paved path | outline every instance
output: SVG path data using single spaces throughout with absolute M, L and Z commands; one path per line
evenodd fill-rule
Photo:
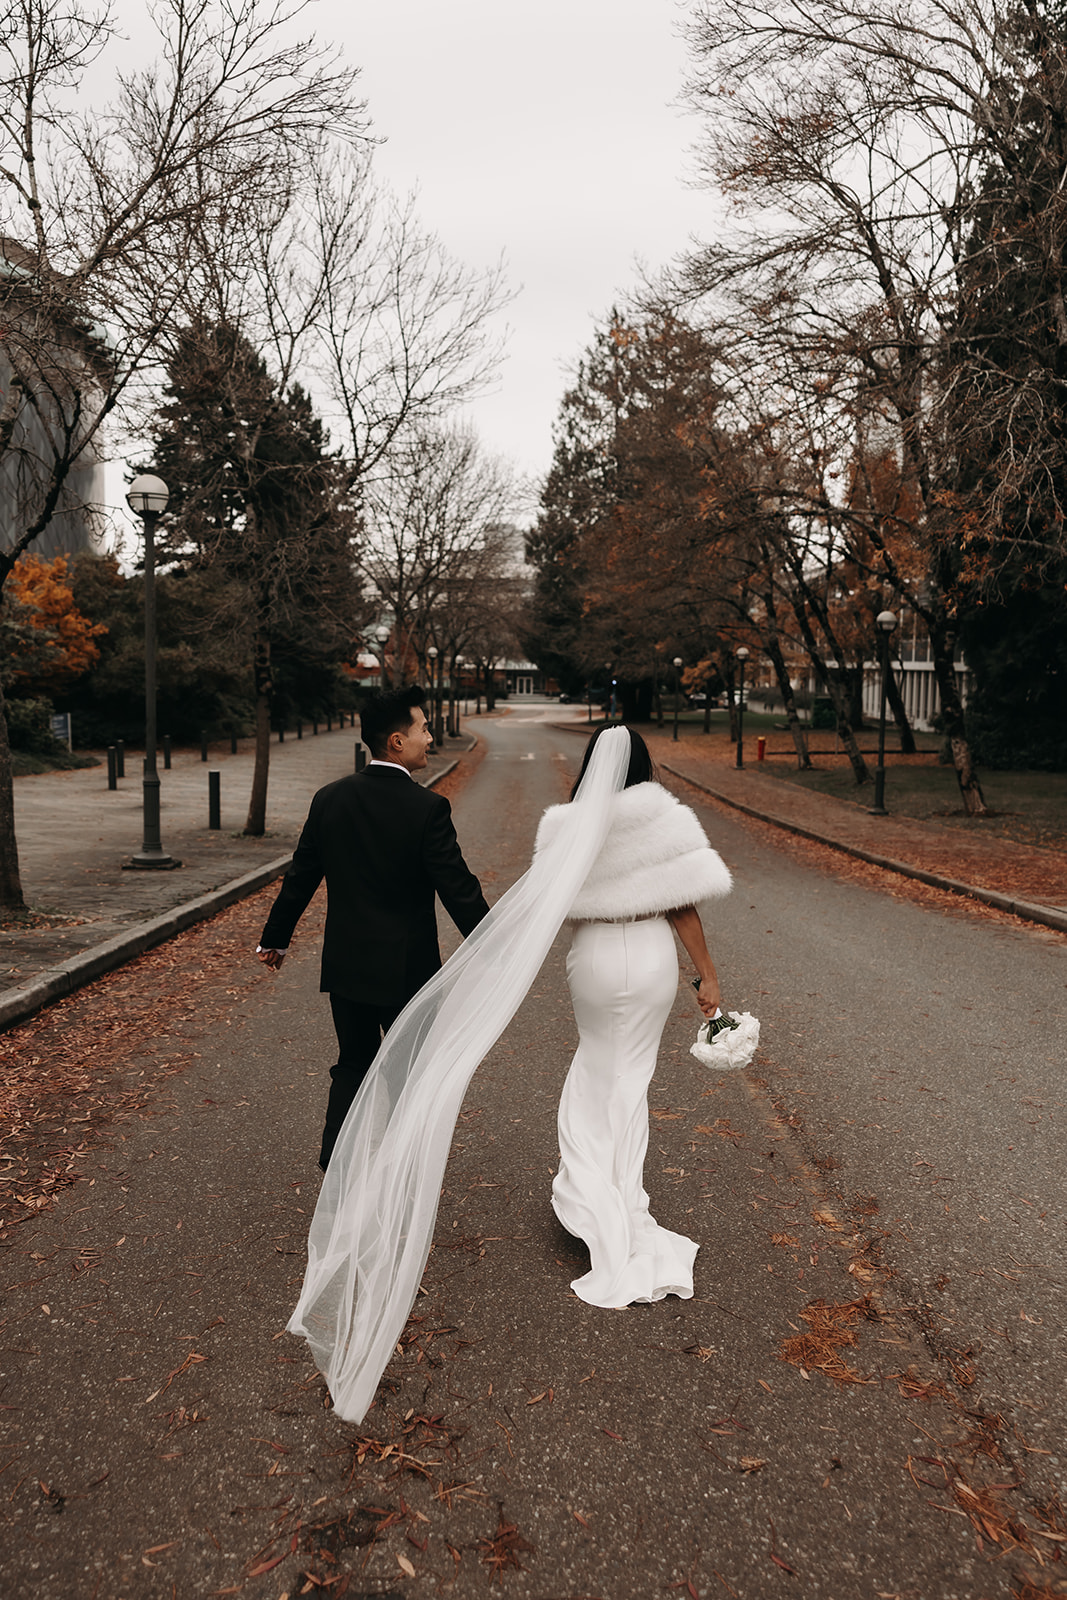
M 653 1595 L 821 1600 L 1004 1600 L 1061 1573 L 1047 1564 L 1064 1543 L 1065 1334 L 1064 943 L 1044 930 L 928 909 L 817 869 L 717 805 L 697 808 L 736 876 L 736 892 L 704 919 L 731 1000 L 760 1014 L 765 1032 L 757 1071 L 713 1082 L 687 1053 L 697 1020 L 683 971 L 654 1086 L 647 1182 L 657 1216 L 701 1239 L 695 1299 L 609 1314 L 580 1305 L 566 1289 L 584 1262 L 548 1208 L 556 1102 L 574 1036 L 558 945 L 514 1023 L 476 1076 L 458 1125 L 424 1292 L 366 1423 L 345 1427 L 330 1415 L 304 1346 L 281 1333 L 301 1275 L 331 1034 L 318 991 L 314 912 L 277 978 L 253 964 L 248 949 L 269 891 L 45 1012 L 9 1043 L 47 1068 L 73 1037 L 78 1070 L 103 1074 L 114 1051 L 114 1118 L 55 1129 L 81 1142 L 52 1207 L 13 1231 L 6 1284 L 2 1371 L 5 1580 L 12 1593 L 105 1600 L 222 1594 L 476 1597 L 495 1590 L 525 1600 L 646 1600 Z M 488 755 L 454 803 L 460 836 L 492 899 L 526 864 L 537 814 L 564 794 L 580 749 L 573 735 L 518 714 L 487 728 Z M 120 1019 L 144 1014 L 155 1026 L 124 1043 Z
M 209 895 L 258 868 L 276 867 L 293 847 L 311 796 L 319 786 L 352 769 L 358 732 L 348 728 L 272 744 L 267 836 L 255 841 L 241 835 L 252 772 L 252 750 L 246 741 L 235 757 L 225 745 L 213 748 L 206 766 L 195 751 L 176 751 L 172 770 L 162 774 L 162 832 L 165 848 L 184 863 L 178 871 L 163 873 L 124 872 L 121 864 L 141 843 L 141 790 L 135 753 L 117 792 L 108 791 L 104 767 L 21 778 L 15 784 L 16 822 L 26 897 L 39 916 L 33 925 L 0 930 L 0 1026 L 6 1025 L 5 1010 L 21 1015 L 19 995 L 43 973 L 112 941 L 153 919 Z M 1006 910 L 1015 904 L 1058 927 L 1067 926 L 1067 855 L 985 836 L 980 824 L 966 831 L 930 821 L 871 817 L 863 805 L 839 801 L 775 779 L 770 769 L 750 759 L 744 771 L 735 770 L 727 745 L 683 726 L 681 740 L 646 730 L 653 752 L 666 771 L 700 785 L 704 791 L 801 833 L 829 840 L 861 855 L 887 858 L 916 873 L 929 873 L 979 891 Z M 584 710 L 515 705 L 503 715 L 533 716 L 586 736 Z M 448 741 L 427 772 L 430 781 L 469 744 L 469 735 L 499 719 L 471 717 L 460 741 Z M 222 828 L 214 832 L 207 827 L 207 773 L 214 768 L 222 775 Z

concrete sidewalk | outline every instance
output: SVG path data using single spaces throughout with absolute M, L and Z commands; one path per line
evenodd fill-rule
M 141 752 L 129 751 L 117 791 L 108 791 L 106 766 L 15 779 L 15 812 L 24 894 L 33 914 L 29 923 L 0 931 L 0 1029 L 271 881 L 285 869 L 315 790 L 354 769 L 358 729 L 347 728 L 272 743 L 267 810 L 268 832 L 260 840 L 243 837 L 254 759 L 252 741 L 243 741 L 233 756 L 227 743 L 210 748 L 206 765 L 195 748 L 175 751 L 171 770 L 162 772 L 161 833 L 164 849 L 183 863 L 173 871 L 130 871 L 122 867 L 142 842 Z M 423 781 L 436 782 L 472 742 L 467 734 L 431 757 Z M 208 828 L 208 772 L 221 773 L 221 830 Z

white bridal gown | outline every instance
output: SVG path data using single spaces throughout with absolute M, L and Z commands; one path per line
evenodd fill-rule
M 571 1285 L 585 1303 L 608 1308 L 658 1300 L 669 1294 L 691 1298 L 697 1242 L 659 1226 L 651 1216 L 642 1177 L 649 1132 L 647 1090 L 655 1069 L 661 1034 L 677 993 L 678 967 L 673 931 L 664 916 L 629 922 L 585 922 L 578 925 L 566 964 L 580 1042 L 567 1076 L 558 1113 L 560 1165 L 552 1190 L 553 1207 L 564 1228 L 588 1244 L 592 1270 Z

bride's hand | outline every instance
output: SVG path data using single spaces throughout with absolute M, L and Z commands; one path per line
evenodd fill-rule
M 716 1011 L 722 1008 L 722 1000 L 719 985 L 716 979 L 705 977 L 701 981 L 697 994 L 698 1003 L 703 1014 L 709 1018 L 713 1017 Z

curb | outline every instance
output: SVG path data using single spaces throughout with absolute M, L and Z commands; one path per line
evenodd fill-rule
M 24 987 L 0 993 L 0 1033 L 27 1019 L 45 1006 L 71 994 L 92 981 L 263 888 L 282 875 L 293 857 L 291 852 L 167 912 L 43 972 Z M 458 765 L 458 757 L 432 776 L 425 786 L 432 788 Z
M 1025 920 L 1067 933 L 1067 913 L 943 876 L 841 841 L 777 816 L 757 810 L 722 793 L 664 763 L 660 763 L 661 769 L 724 804 L 765 823 L 923 884 L 972 899 Z

